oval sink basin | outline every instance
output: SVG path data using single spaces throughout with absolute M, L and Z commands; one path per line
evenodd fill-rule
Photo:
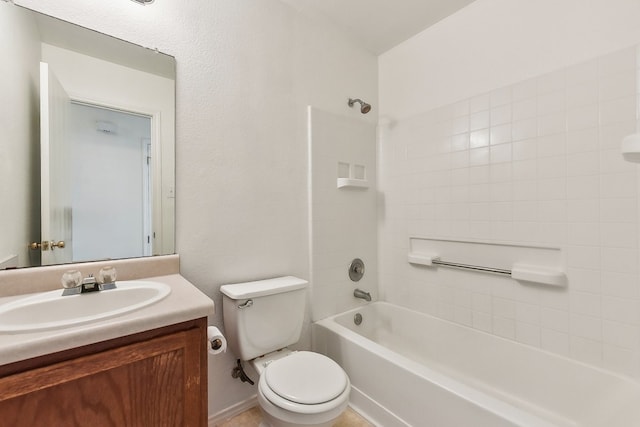
M 106 290 L 81 294 L 62 296 L 62 289 L 22 298 L 0 305 L 0 332 L 10 333 L 33 332 L 77 325 L 120 315 L 148 306 L 159 301 L 169 295 L 171 288 L 166 284 L 150 281 L 118 281 L 115 289 Z

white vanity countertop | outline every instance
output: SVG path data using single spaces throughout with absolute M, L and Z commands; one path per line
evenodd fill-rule
M 171 293 L 165 298 L 153 304 L 119 316 L 76 326 L 30 333 L 0 334 L 0 365 L 6 364 L 116 338 L 208 316 L 214 314 L 214 302 L 178 273 L 164 276 L 152 277 L 142 279 L 165 283 L 171 287 Z M 18 296 L 0 298 L 0 304 L 20 298 Z

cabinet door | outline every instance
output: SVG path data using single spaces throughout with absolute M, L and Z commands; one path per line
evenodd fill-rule
M 192 329 L 137 343 L 24 372 L 0 379 L 0 424 L 10 426 L 87 426 L 91 427 L 110 426 L 204 426 L 206 422 L 206 390 L 202 392 L 201 381 L 206 381 L 206 366 L 202 366 L 202 352 L 204 348 L 204 337 L 199 329 Z

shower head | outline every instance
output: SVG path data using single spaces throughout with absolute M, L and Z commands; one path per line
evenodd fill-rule
M 349 107 L 353 107 L 354 103 L 358 102 L 361 106 L 360 110 L 362 114 L 367 114 L 371 109 L 371 105 L 367 103 L 360 99 L 355 99 L 349 98 L 349 99 L 348 103 Z

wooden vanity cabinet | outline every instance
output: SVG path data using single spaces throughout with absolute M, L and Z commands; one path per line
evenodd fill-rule
M 147 427 L 172 426 L 207 426 L 207 377 L 206 318 L 187 322 L 0 367 L 0 425 L 13 427 L 102 426 L 143 426 Z

